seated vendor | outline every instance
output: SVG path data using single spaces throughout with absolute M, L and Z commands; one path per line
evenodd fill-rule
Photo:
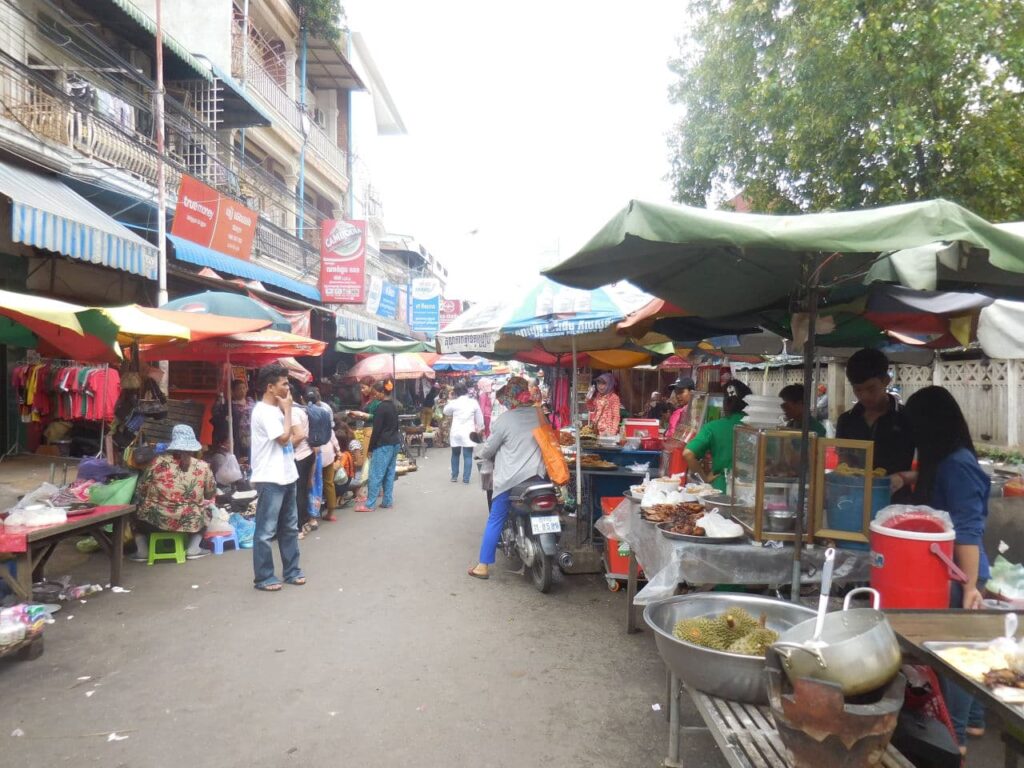
M 783 388 L 778 395 L 782 401 L 781 408 L 785 417 L 785 425 L 787 429 L 802 430 L 804 422 L 804 386 L 799 384 L 792 384 Z M 812 416 L 808 421 L 809 431 L 816 434 L 820 437 L 826 437 L 825 427 Z
M 187 559 L 195 559 L 208 555 L 208 551 L 200 548 L 203 533 L 208 521 L 208 510 L 217 490 L 212 471 L 207 463 L 194 457 L 202 448 L 191 427 L 182 423 L 174 426 L 166 452 L 156 458 L 143 474 L 140 483 L 140 499 L 133 522 L 137 552 L 129 558 L 142 563 L 148 559 L 148 534 L 156 532 L 177 532 L 189 534 L 186 553 Z
M 683 454 L 690 471 L 703 473 L 702 460 L 707 453 L 711 454 L 711 476 L 704 478 L 722 492 L 728 492 L 725 470 L 731 471 L 733 466 L 733 434 L 735 426 L 742 421 L 746 405 L 745 399 L 751 392 L 750 388 L 741 381 L 733 380 L 728 383 L 723 404 L 722 418 L 706 423 L 695 437 L 687 443 Z

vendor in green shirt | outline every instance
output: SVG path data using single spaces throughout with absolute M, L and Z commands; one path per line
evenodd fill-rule
M 785 416 L 787 429 L 802 430 L 804 421 L 804 386 L 799 384 L 792 384 L 783 388 L 778 395 L 782 400 L 781 408 Z M 812 417 L 809 420 L 809 430 L 822 438 L 826 437 L 826 430 L 820 422 Z
M 733 469 L 733 433 L 735 426 L 743 421 L 745 405 L 744 398 L 752 392 L 742 381 L 732 380 L 726 386 L 722 417 L 704 425 L 695 437 L 687 443 L 684 453 L 684 457 L 691 472 L 702 472 L 702 460 L 707 453 L 711 453 L 711 463 L 712 477 L 707 479 L 714 487 L 723 492 L 727 491 L 725 471 Z

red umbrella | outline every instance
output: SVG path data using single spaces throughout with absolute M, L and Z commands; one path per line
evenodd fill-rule
M 296 356 L 321 356 L 326 348 L 325 342 L 289 333 L 267 329 L 254 332 L 238 333 L 195 341 L 169 343 L 145 346 L 142 351 L 144 357 L 151 360 L 229 362 L 240 365 L 260 366 L 283 357 Z
M 364 377 L 369 377 L 376 380 L 382 380 L 390 377 L 399 380 L 414 380 L 424 376 L 434 378 L 434 371 L 418 353 L 403 353 L 393 354 L 382 353 L 368 356 L 355 364 L 345 376 L 350 379 L 360 379 Z

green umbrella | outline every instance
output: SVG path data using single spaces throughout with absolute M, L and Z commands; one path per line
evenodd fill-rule
M 291 323 L 281 314 L 266 306 L 244 295 L 226 292 L 207 291 L 202 293 L 183 297 L 168 302 L 159 308 L 162 309 L 206 313 L 230 317 L 272 321 L 269 329 L 291 333 L 292 329 Z
M 338 340 L 335 345 L 336 351 L 353 354 L 372 353 L 372 354 L 387 353 L 395 354 L 404 353 L 434 352 L 434 345 L 426 342 L 397 340 L 393 341 L 378 341 L 374 340 L 364 341 L 354 341 Z
M 882 254 L 945 242 L 966 244 L 963 258 L 951 260 L 935 247 L 877 268 L 874 278 L 895 280 L 914 288 L 928 284 L 928 271 L 938 279 L 969 283 L 984 279 L 1002 287 L 1011 282 L 1024 283 L 1021 277 L 1002 270 L 1024 273 L 1024 238 L 991 224 L 952 202 L 936 200 L 859 211 L 780 216 L 726 212 L 632 201 L 610 221 L 577 253 L 543 273 L 557 281 L 577 288 L 590 288 L 625 279 L 699 317 L 716 318 L 780 304 L 808 281 L 807 265 L 812 254 L 825 256 L 817 281 L 824 286 L 843 280 L 860 281 Z M 940 270 L 934 262 L 941 257 L 945 260 Z

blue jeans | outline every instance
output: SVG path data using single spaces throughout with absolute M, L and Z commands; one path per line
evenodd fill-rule
M 473 447 L 451 447 L 451 479 L 457 479 L 459 475 L 460 454 L 463 462 L 463 482 L 468 484 L 470 480 L 473 463 Z
M 395 445 L 382 445 L 373 450 L 367 486 L 367 499 L 365 504 L 370 510 L 375 507 L 378 497 L 383 487 L 383 505 L 387 507 L 393 505 L 393 491 L 396 474 L 396 463 L 399 446 Z
M 946 678 L 941 678 L 940 682 L 943 694 L 959 747 L 967 744 L 966 728 L 970 727 L 984 728 L 986 721 L 985 709 L 983 704 L 970 693 Z M 963 600 L 963 591 L 960 582 L 953 582 L 951 586 L 951 608 L 961 608 Z
M 493 497 L 490 508 L 490 512 L 482 540 L 479 557 L 479 563 L 489 565 L 495 562 L 496 551 L 507 516 L 510 510 L 510 492 L 506 491 Z
M 260 587 L 279 582 L 275 575 L 272 544 L 272 540 L 276 535 L 282 563 L 283 578 L 288 582 L 303 575 L 299 562 L 300 557 L 298 541 L 298 517 L 296 501 L 296 484 L 280 485 L 273 483 L 259 482 L 254 484 L 258 493 L 253 550 L 254 584 Z

